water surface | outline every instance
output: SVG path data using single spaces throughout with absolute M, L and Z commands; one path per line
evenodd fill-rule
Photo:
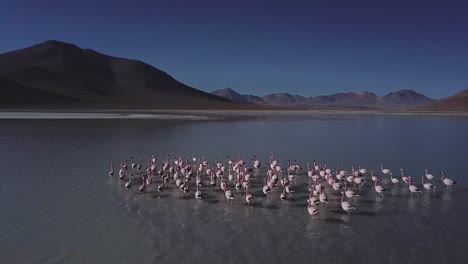
M 468 195 L 465 178 L 468 153 L 468 120 L 464 117 L 437 116 L 335 115 L 327 114 L 296 118 L 261 118 L 253 120 L 157 120 L 153 119 L 35 120 L 1 120 L 0 149 L 1 180 L 0 185 L 0 263 L 222 263 L 304 263 L 312 261 L 319 263 L 466 263 L 468 258 L 463 251 L 466 245 L 468 213 L 465 205 Z M 108 176 L 109 164 L 133 156 L 148 159 L 153 155 L 161 159 L 167 156 L 203 156 L 213 164 L 214 157 L 225 159 L 229 155 L 241 155 L 248 161 L 253 154 L 265 162 L 272 153 L 285 163 L 286 159 L 297 159 L 302 166 L 313 160 L 326 161 L 333 166 L 339 162 L 348 168 L 351 163 L 377 171 L 382 164 L 396 172 L 402 168 L 420 184 L 420 177 L 426 168 L 435 174 L 444 169 L 447 176 L 461 183 L 449 193 L 439 181 L 435 196 L 427 193 L 412 197 L 405 186 L 391 186 L 387 177 L 383 177 L 382 184 L 390 190 L 383 199 L 375 194 L 370 183 L 365 184 L 351 217 L 340 209 L 339 194 L 334 194 L 327 185 L 326 192 L 330 201 L 328 207 L 319 206 L 319 217 L 308 216 L 306 205 L 308 179 L 305 170 L 298 176 L 295 194 L 282 204 L 279 199 L 280 189 L 273 191 L 268 203 L 261 190 L 265 167 L 255 173 L 252 181 L 253 207 L 245 206 L 244 198 L 235 192 L 236 198 L 232 204 L 226 202 L 222 191 L 206 186 L 202 188 L 203 200 L 186 199 L 171 181 L 168 189 L 161 195 L 155 192 L 159 179 L 147 194 L 139 194 L 136 185 L 129 192 L 123 188 L 123 182 Z

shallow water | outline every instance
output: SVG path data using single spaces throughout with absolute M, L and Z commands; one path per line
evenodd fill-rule
M 245 120 L 143 120 L 139 119 L 87 120 L 0 120 L 0 164 L 2 168 L 0 186 L 0 263 L 186 263 L 204 262 L 209 263 L 304 263 L 312 261 L 321 263 L 468 263 L 468 256 L 462 251 L 466 246 L 468 212 L 465 204 L 468 198 L 465 176 L 468 156 L 468 120 L 463 117 L 436 116 L 347 115 L 343 117 L 327 114 L 303 118 L 292 118 Z M 272 153 L 285 164 L 287 159 L 297 159 L 304 171 L 297 177 L 296 192 L 283 203 L 279 200 L 280 189 L 273 191 L 268 202 L 261 191 L 265 167 L 255 172 L 252 182 L 253 208 L 248 207 L 236 191 L 233 203 L 227 203 L 219 187 L 213 189 L 204 181 L 202 201 L 195 201 L 193 191 L 187 200 L 175 186 L 172 178 L 168 189 L 160 195 L 156 189 L 158 177 L 147 194 L 138 194 L 138 183 L 128 191 L 123 188 L 123 182 L 108 176 L 109 164 L 133 156 L 148 160 L 153 154 L 161 160 L 167 156 L 204 156 L 213 164 L 214 158 L 241 154 L 247 160 L 256 154 L 264 163 Z M 351 163 L 380 172 L 380 163 L 398 173 L 400 167 L 419 182 L 426 168 L 435 174 L 444 169 L 447 176 L 461 183 L 448 192 L 438 180 L 436 195 L 424 193 L 412 197 L 405 186 L 392 186 L 387 176 L 382 176 L 382 185 L 390 191 L 382 198 L 376 195 L 369 181 L 364 185 L 351 216 L 341 210 L 338 194 L 334 194 L 325 182 L 329 202 L 328 207 L 319 206 L 320 214 L 316 217 L 308 216 L 306 203 L 308 179 L 305 164 L 315 159 L 333 166 L 340 162 L 348 170 Z

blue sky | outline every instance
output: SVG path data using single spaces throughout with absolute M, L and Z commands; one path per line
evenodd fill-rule
M 368 90 L 380 95 L 399 89 L 413 89 L 435 98 L 445 97 L 468 87 L 468 1 L 434 1 L 430 0 L 412 1 L 360 1 L 338 0 L 308 1 L 155 1 L 116 1 L 64 1 L 2 0 L 0 4 L 0 53 L 29 46 L 50 39 L 65 41 L 111 55 L 141 60 L 169 73 L 177 79 L 191 86 L 207 91 L 229 86 L 242 93 L 263 94 L 277 92 L 286 92 L 310 96 L 340 92 Z

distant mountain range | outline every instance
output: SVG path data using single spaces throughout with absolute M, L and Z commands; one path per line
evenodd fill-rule
M 274 105 L 294 107 L 314 109 L 377 109 L 406 109 L 428 104 L 435 102 L 436 100 L 411 90 L 404 90 L 396 91 L 380 97 L 371 92 L 357 92 L 339 93 L 328 95 L 324 95 L 312 97 L 306 97 L 299 95 L 293 95 L 286 93 L 282 93 L 268 94 L 261 97 L 253 95 L 246 95 L 240 94 L 230 88 L 214 90 L 212 93 L 221 97 L 240 102 L 247 102 L 259 104 Z
M 50 40 L 30 47 L 0 54 L 0 109 L 170 109 L 213 109 L 220 110 L 227 109 L 238 110 L 297 109 L 368 109 L 395 110 L 406 109 L 426 111 L 468 111 L 468 91 L 464 91 L 451 97 L 437 101 L 411 90 L 401 90 L 382 96 L 378 96 L 371 92 L 353 92 L 307 97 L 285 93 L 278 93 L 261 96 L 239 94 L 230 88 L 222 89 L 209 93 L 195 89 L 178 81 L 166 73 L 141 61 L 121 58 L 105 55 L 90 49 L 83 49 L 75 45 L 58 41 Z

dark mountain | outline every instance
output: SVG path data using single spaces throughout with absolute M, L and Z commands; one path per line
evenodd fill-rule
M 299 95 L 292 95 L 288 93 L 276 93 L 274 94 L 269 94 L 262 97 L 261 97 L 265 103 L 266 104 L 274 105 L 293 106 L 298 105 L 306 101 L 306 97 L 301 96 Z
M 264 103 L 263 99 L 257 96 L 251 95 L 243 95 L 238 93 L 232 89 L 228 87 L 227 88 L 221 89 L 216 90 L 212 92 L 212 94 L 229 99 L 233 101 L 248 103 L 264 104 Z
M 431 111 L 468 111 L 468 89 L 466 89 L 454 95 L 423 106 L 422 106 L 416 109 L 418 110 Z
M 431 103 L 437 101 L 424 95 L 416 92 L 412 90 L 399 90 L 401 91 L 391 92 L 384 96 L 378 98 L 377 102 L 377 106 L 380 108 L 393 109 L 412 108 L 426 104 Z
M 326 95 L 313 97 L 309 97 L 304 105 L 315 108 L 370 108 L 374 107 L 377 97 L 374 93 L 368 92 L 350 92 L 348 93 L 339 93 L 330 95 Z
M 339 93 L 328 95 L 324 95 L 313 97 L 307 97 L 285 93 L 269 94 L 259 98 L 263 101 L 255 100 L 249 100 L 250 97 L 240 94 L 229 88 L 229 96 L 226 90 L 224 93 L 216 93 L 220 96 L 236 101 L 258 103 L 270 105 L 296 107 L 314 109 L 402 109 L 415 107 L 436 101 L 412 90 L 402 90 L 390 93 L 384 96 L 380 97 L 371 92 L 366 91 L 362 92 L 357 92 Z
M 238 103 L 198 90 L 179 82 L 166 73 L 140 61 L 120 58 L 105 55 L 89 49 L 82 49 L 74 45 L 57 41 L 47 41 L 31 47 L 0 54 L 0 87 L 2 94 L 0 98 L 0 107 L 5 108 L 97 108 L 120 109 L 236 109 L 242 107 Z

